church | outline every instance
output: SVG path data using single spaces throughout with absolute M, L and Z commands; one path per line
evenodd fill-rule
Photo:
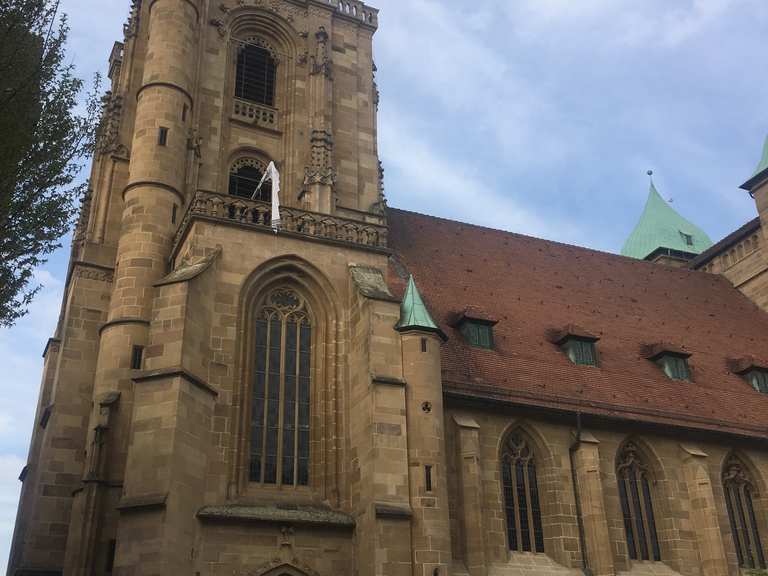
M 9 562 L 8 576 L 611 576 L 730 576 L 768 574 L 768 299 L 762 221 L 768 222 L 768 153 L 745 185 L 757 202 L 757 222 L 714 246 L 705 233 L 672 210 L 652 187 L 646 212 L 619 256 L 387 207 L 377 147 L 378 94 L 372 53 L 379 12 L 358 0 L 133 0 L 123 38 L 110 53 L 110 83 L 91 173 L 92 188 L 76 226 L 59 325 L 45 347 L 40 395 Z M 269 182 L 255 192 L 272 162 L 281 179 L 280 223 L 276 227 Z

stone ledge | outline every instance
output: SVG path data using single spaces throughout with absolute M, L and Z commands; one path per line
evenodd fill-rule
M 231 504 L 227 505 L 209 506 L 201 508 L 196 515 L 202 521 L 261 522 L 335 527 L 352 529 L 355 525 L 355 521 L 350 515 L 327 508 L 310 506 L 274 505 L 252 505 Z
M 169 368 L 154 370 L 137 371 L 132 378 L 134 382 L 144 382 L 166 378 L 180 377 L 186 380 L 193 385 L 207 392 L 216 398 L 219 393 L 217 389 L 188 371 L 178 366 L 173 368 Z
M 117 509 L 122 513 L 140 511 L 155 509 L 165 509 L 168 493 L 163 494 L 153 494 L 131 497 L 124 497 L 118 502 Z
M 403 505 L 383 503 L 376 503 L 375 508 L 376 518 L 382 518 L 395 519 L 410 520 L 413 515 L 412 509 L 408 505 Z
M 385 385 L 399 387 L 407 387 L 407 381 L 398 378 L 382 376 L 371 375 L 371 382 L 375 385 Z

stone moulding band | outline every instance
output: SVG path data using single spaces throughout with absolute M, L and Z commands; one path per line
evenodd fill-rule
M 401 520 L 411 520 L 413 513 L 410 507 L 406 505 L 402 505 L 385 503 L 376 503 L 375 508 L 376 518 L 383 518 Z
M 127 192 L 137 187 L 148 186 L 156 187 L 173 193 L 181 201 L 182 205 L 186 202 L 184 195 L 176 188 L 165 183 L 157 181 L 147 180 L 128 183 L 123 190 L 122 195 L 123 200 L 125 200 L 125 196 Z
M 191 0 L 181 0 L 185 3 L 191 6 L 195 11 L 196 15 L 196 19 L 199 20 L 200 17 L 199 10 L 196 4 Z M 148 7 L 148 11 L 151 13 L 152 8 L 154 5 L 158 0 L 150 0 Z
M 141 86 L 137 91 L 136 98 L 138 100 L 143 91 L 149 88 L 156 87 L 162 87 L 172 89 L 181 93 L 188 99 L 190 104 L 190 108 L 194 107 L 194 102 L 192 96 L 187 90 L 180 86 L 174 83 L 161 81 L 152 81 L 154 82 L 149 82 Z
M 165 508 L 168 495 L 166 492 L 162 494 L 151 494 L 142 496 L 128 497 L 123 497 L 118 503 L 117 508 L 121 513 L 125 513 L 163 509 Z
M 398 378 L 389 377 L 385 376 L 379 376 L 373 375 L 371 378 L 372 383 L 375 385 L 384 385 L 398 387 L 406 387 L 407 385 L 406 381 Z
M 311 506 L 249 505 L 221 505 L 202 507 L 196 515 L 202 521 L 235 522 L 260 522 L 317 526 L 325 526 L 350 529 L 355 527 L 355 520 L 347 514 L 329 509 Z
M 197 387 L 211 395 L 217 397 L 219 393 L 215 388 L 200 378 L 180 367 L 161 369 L 156 370 L 138 371 L 132 378 L 134 382 L 139 383 L 168 378 L 180 377 Z
M 109 321 L 102 325 L 99 330 L 99 335 L 101 335 L 106 329 L 117 326 L 123 325 L 134 324 L 138 324 L 146 326 L 150 326 L 150 322 L 146 320 L 139 318 L 120 318 L 113 320 Z

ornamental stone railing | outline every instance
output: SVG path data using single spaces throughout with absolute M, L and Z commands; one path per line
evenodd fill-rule
M 281 221 L 278 233 L 289 233 L 312 237 L 323 240 L 352 244 L 381 250 L 387 248 L 387 227 L 383 225 L 313 212 L 291 207 L 281 206 L 280 211 Z M 185 214 L 174 239 L 174 253 L 177 249 L 193 219 L 197 218 L 212 219 L 271 232 L 271 203 L 253 200 L 232 195 L 198 191 L 193 198 Z
M 240 99 L 235 98 L 233 105 L 233 118 L 240 121 L 266 128 L 274 130 L 278 130 L 278 111 L 274 108 Z

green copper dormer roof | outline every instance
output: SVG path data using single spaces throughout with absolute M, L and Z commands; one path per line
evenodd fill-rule
M 756 170 L 750 179 L 741 186 L 742 189 L 752 192 L 755 189 L 762 183 L 768 179 L 768 137 L 766 137 L 762 157 L 760 162 Z
M 420 330 L 432 332 L 439 334 L 445 340 L 445 335 L 432 318 L 416 286 L 413 276 L 412 274 L 409 278 L 405 293 L 401 305 L 400 320 L 394 328 L 399 331 L 414 330 Z
M 713 245 L 712 241 L 702 229 L 685 219 L 662 198 L 651 179 L 649 194 L 642 216 L 622 248 L 621 254 L 638 259 L 644 259 L 658 249 L 668 249 L 693 254 L 699 254 Z

